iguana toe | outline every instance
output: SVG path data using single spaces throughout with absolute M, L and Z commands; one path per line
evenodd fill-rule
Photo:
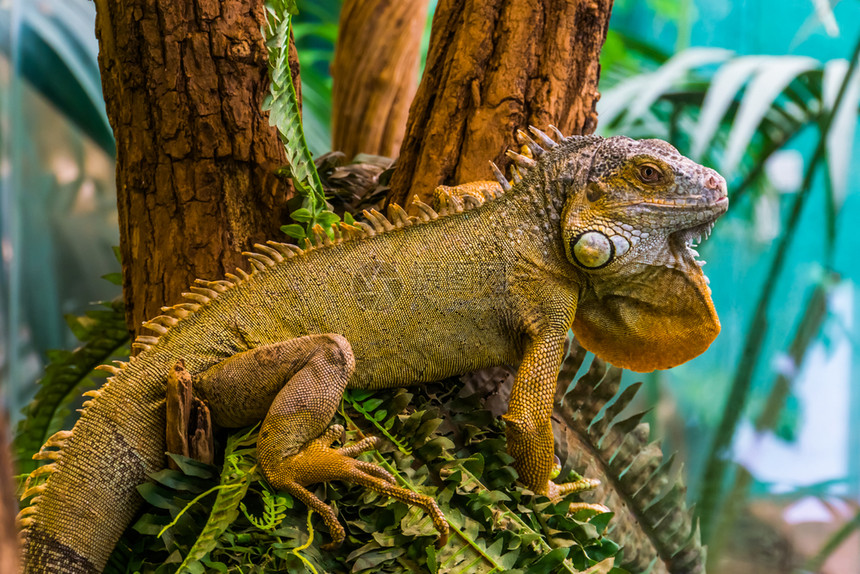
M 288 492 L 314 510 L 320 513 L 331 533 L 332 539 L 331 548 L 339 546 L 345 538 L 345 532 L 331 508 L 304 487 L 311 484 L 336 480 L 355 483 L 424 510 L 431 518 L 435 527 L 439 533 L 438 546 L 444 545 L 448 536 L 448 524 L 435 501 L 430 497 L 398 486 L 395 477 L 383 468 L 368 462 L 356 460 L 351 458 L 374 447 L 379 440 L 375 437 L 368 437 L 356 443 L 339 448 L 331 448 L 331 443 L 344 432 L 340 425 L 333 425 L 319 437 L 306 443 L 296 454 L 288 456 L 273 468 L 263 465 L 263 471 L 267 479 L 274 487 Z
M 599 480 L 595 479 L 582 478 L 576 481 L 560 484 L 549 481 L 547 490 L 544 494 L 553 502 L 559 502 L 561 499 L 570 494 L 593 490 L 601 484 Z M 611 512 L 611 509 L 602 504 L 597 503 L 575 502 L 570 504 L 567 512 L 572 513 L 584 510 L 590 510 L 596 513 L 600 513 Z
M 557 488 L 555 493 L 558 498 L 561 498 L 570 494 L 593 490 L 601 484 L 599 480 L 595 479 L 582 478 L 582 479 L 575 481 L 561 484 L 549 483 Z

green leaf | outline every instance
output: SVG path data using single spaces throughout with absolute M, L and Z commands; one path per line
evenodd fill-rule
M 377 398 L 372 398 L 362 403 L 362 407 L 365 411 L 370 412 L 374 411 L 378 407 L 383 403 L 383 399 Z
M 183 473 L 190 476 L 208 479 L 217 475 L 217 468 L 213 466 L 179 454 L 173 453 L 166 453 L 180 468 Z
M 317 217 L 317 221 L 324 229 L 328 229 L 334 224 L 340 221 L 340 217 L 336 214 L 330 211 L 325 210 L 319 213 Z
M 101 276 L 102 278 L 115 285 L 122 285 L 122 272 L 112 272 L 114 273 L 109 273 Z
M 570 550 L 569 548 L 556 548 L 542 557 L 539 561 L 526 570 L 526 574 L 548 574 L 561 564 L 567 557 Z
M 313 214 L 306 208 L 299 208 L 290 214 L 291 218 L 296 221 L 303 222 L 311 222 L 314 218 Z
M 138 485 L 137 489 L 139 494 L 150 504 L 158 508 L 169 509 L 176 507 L 176 503 L 161 489 L 155 483 L 147 482 L 142 484 Z
M 611 520 L 614 516 L 614 512 L 604 512 L 606 513 L 601 513 L 594 516 L 589 520 L 590 524 L 591 524 L 597 529 L 598 533 L 602 535 Z
M 296 239 L 302 239 L 306 237 L 305 229 L 301 225 L 295 224 L 289 224 L 281 226 L 280 230 L 287 235 Z
M 691 48 L 672 57 L 667 63 L 651 74 L 643 84 L 642 88 L 634 97 L 631 102 L 626 121 L 630 122 L 639 118 L 646 113 L 654 102 L 680 79 L 684 77 L 691 69 L 713 63 L 724 61 L 732 55 L 731 51 L 715 48 Z
M 351 570 L 354 573 L 364 570 L 373 569 L 382 564 L 400 556 L 405 552 L 405 548 L 389 548 L 376 551 L 368 552 L 362 555 L 356 559 Z
M 158 483 L 178 491 L 200 492 L 202 490 L 198 484 L 193 483 L 191 479 L 181 472 L 170 469 L 163 469 L 148 476 Z

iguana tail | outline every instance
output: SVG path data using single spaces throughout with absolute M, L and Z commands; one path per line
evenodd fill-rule
M 71 431 L 63 431 L 54 435 L 34 458 L 52 461 L 31 474 L 23 499 L 34 497 L 19 515 L 24 554 L 24 573 L 57 574 L 98 573 L 102 571 L 115 545 L 134 515 L 142 500 L 136 489 L 153 472 L 164 466 L 165 400 L 165 382 L 147 375 L 139 360 L 119 370 L 115 369 L 116 374 L 100 392 L 91 391 L 95 398 L 87 403 L 82 416 Z M 47 481 L 34 486 L 33 482 L 48 475 Z

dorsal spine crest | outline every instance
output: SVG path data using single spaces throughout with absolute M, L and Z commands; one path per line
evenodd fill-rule
M 292 244 L 270 241 L 254 244 L 254 251 L 243 252 L 252 268 L 251 273 L 237 267 L 235 273 L 225 273 L 226 279 L 211 281 L 199 279 L 182 296 L 192 302 L 161 308 L 162 314 L 142 324 L 157 335 L 138 335 L 131 347 L 136 350 L 147 351 L 158 342 L 159 338 L 185 318 L 224 293 L 246 281 L 258 272 L 263 272 L 289 259 L 319 248 L 372 237 L 421 223 L 427 223 L 437 219 L 480 207 L 484 203 L 498 198 L 512 187 L 499 168 L 491 161 L 490 166 L 499 186 L 484 181 L 457 187 L 438 186 L 434 191 L 435 209 L 415 196 L 411 204 L 418 214 L 410 217 L 404 208 L 394 202 L 387 207 L 387 217 L 375 209 L 364 210 L 363 214 L 367 222 L 355 221 L 354 225 L 341 221 L 330 226 L 331 235 L 319 224 L 314 225 L 307 240 L 309 246 L 304 249 Z M 538 141 L 533 140 L 524 130 L 517 130 L 517 139 L 527 149 L 523 152 L 538 158 L 550 149 L 558 146 L 558 142 L 534 126 L 528 128 Z M 513 160 L 512 170 L 514 182 L 519 183 L 522 179 L 520 172 L 532 169 L 537 164 L 534 159 L 509 150 L 506 155 Z M 128 364 L 121 364 L 119 368 L 104 365 L 97 367 L 116 375 Z M 559 141 L 565 138 L 554 126 L 548 127 Z

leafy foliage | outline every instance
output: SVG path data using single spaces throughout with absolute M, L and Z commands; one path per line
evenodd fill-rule
M 291 497 L 274 494 L 255 472 L 254 447 L 256 428 L 229 435 L 221 476 L 212 468 L 171 454 L 182 470 L 164 470 L 153 476 L 153 482 L 139 487 L 147 505 L 141 518 L 127 531 L 113 555 L 107 572 L 312 572 L 581 572 L 622 574 L 627 571 L 612 565 L 620 546 L 604 536 L 611 515 L 588 512 L 567 516 L 568 501 L 555 504 L 515 485 L 516 474 L 505 451 L 502 422 L 483 407 L 479 394 L 465 395 L 458 381 L 450 380 L 413 389 L 377 392 L 353 390 L 344 402 L 337 421 L 346 424 L 348 440 L 358 440 L 367 433 L 392 437 L 383 451 L 363 454 L 394 474 L 402 486 L 434 496 L 449 520 L 453 532 L 447 545 L 438 551 L 432 544 L 437 537 L 431 521 L 423 512 L 354 485 L 337 483 L 316 485 L 317 494 L 335 507 L 348 532 L 344 547 L 333 553 L 321 547 L 330 540 L 320 519 L 309 520 L 303 505 L 294 506 Z
M 604 483 L 594 493 L 594 498 L 616 511 L 616 519 L 607 532 L 624 545 L 623 564 L 634 572 L 645 571 L 653 563 L 652 573 L 667 572 L 673 574 L 705 572 L 705 552 L 685 501 L 686 490 L 680 476 L 673 476 L 673 456 L 665 460 L 658 442 L 649 442 L 649 424 L 641 422 L 644 412 L 623 416 L 642 383 L 627 386 L 619 395 L 622 371 L 595 358 L 589 369 L 562 398 L 570 380 L 582 365 L 586 352 L 580 347 L 575 347 L 563 364 L 560 372 L 557 397 L 562 399 L 556 411 L 565 425 L 558 429 L 560 447 L 557 454 L 566 457 L 565 466 L 586 474 L 599 476 Z
M 674 456 L 665 459 L 658 442 L 650 442 L 648 424 L 641 422 L 645 412 L 630 412 L 630 407 L 642 383 L 636 383 L 621 389 L 622 370 L 609 366 L 599 358 L 593 357 L 586 372 L 577 379 L 576 374 L 583 366 L 588 353 L 574 342 L 565 351 L 565 357 L 558 378 L 553 422 L 556 452 L 563 464 L 562 475 L 574 480 L 582 476 L 599 479 L 602 483 L 595 490 L 581 495 L 584 499 L 606 505 L 614 514 L 605 534 L 623 548 L 616 561 L 631 572 L 686 573 L 704 572 L 705 552 L 701 544 L 698 531 L 684 500 L 685 488 L 674 464 Z M 469 389 L 497 399 L 491 407 L 497 415 L 502 412 L 515 375 L 505 367 L 468 375 Z
M 70 329 L 83 344 L 74 351 L 59 350 L 50 352 L 45 374 L 39 382 L 39 391 L 24 412 L 26 416 L 19 424 L 13 447 L 18 461 L 17 465 L 19 473 L 29 473 L 40 464 L 30 458 L 33 453 L 37 452 L 50 436 L 64 427 L 72 406 L 87 387 L 95 387 L 94 368 L 117 354 L 126 354 L 129 335 L 125 322 L 124 305 L 119 301 L 102 303 L 102 308 L 89 311 L 82 317 L 67 316 L 66 320 Z

